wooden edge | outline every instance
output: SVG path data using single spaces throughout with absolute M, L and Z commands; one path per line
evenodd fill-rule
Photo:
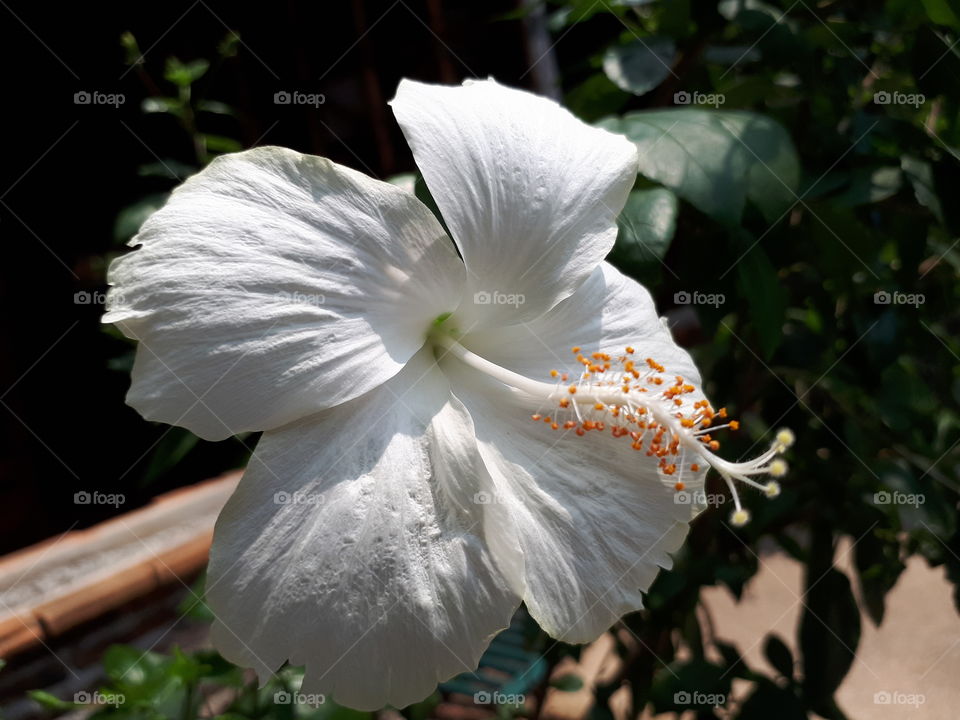
M 28 570 L 42 560 L 47 562 L 55 561 L 58 556 L 108 532 L 132 526 L 136 527 L 137 521 L 154 516 L 158 510 L 174 509 L 176 506 L 190 504 L 195 498 L 217 491 L 219 487 L 238 482 L 243 471 L 236 470 L 193 485 L 175 489 L 154 498 L 145 506 L 109 519 L 88 528 L 68 532 L 60 536 L 49 538 L 33 545 L 0 557 L 0 577 L 11 574 L 16 576 Z
M 79 625 L 102 615 L 163 586 L 175 583 L 185 584 L 206 565 L 213 531 L 204 528 L 182 543 L 132 565 L 122 566 L 106 577 L 99 573 L 75 590 L 26 610 L 0 617 L 0 656 L 5 659 L 45 643 Z M 237 471 L 196 485 L 178 489 L 158 497 L 147 506 L 111 519 L 90 528 L 69 533 L 65 537 L 51 539 L 12 554 L 0 560 L 0 575 L 21 571 L 24 564 L 28 567 L 42 557 L 48 562 L 56 559 L 57 554 L 52 546 L 66 544 L 73 553 L 105 526 L 123 525 L 136 527 L 137 520 L 158 506 L 188 503 L 199 495 L 209 492 L 212 485 L 235 483 L 241 474 Z

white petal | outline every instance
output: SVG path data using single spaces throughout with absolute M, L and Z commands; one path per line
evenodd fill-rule
M 612 248 L 616 235 L 616 219 L 637 176 L 636 148 L 624 138 L 587 125 L 550 100 L 488 81 L 468 81 L 461 87 L 434 86 L 403 80 L 391 104 L 431 192 L 461 252 L 467 267 L 466 295 L 457 316 L 462 328 L 511 324 L 536 317 L 573 292 Z
M 132 243 L 142 247 L 112 263 L 108 278 L 112 286 L 104 321 L 116 323 L 125 334 L 140 341 L 128 402 L 147 418 L 186 427 L 206 439 L 221 439 L 243 431 L 269 429 L 356 397 L 392 377 L 419 348 L 434 317 L 456 309 L 465 270 L 448 238 L 427 208 L 405 191 L 322 159 L 279 148 L 259 148 L 219 158 L 176 190 L 164 208 L 150 217 Z
M 585 356 L 598 351 L 620 356 L 628 345 L 632 347 L 640 364 L 649 356 L 665 366 L 668 376 L 680 375 L 698 387 L 702 379 L 689 354 L 677 345 L 658 317 L 650 293 L 638 283 L 604 261 L 575 294 L 544 315 L 522 325 L 469 333 L 461 343 L 491 361 L 537 380 L 550 381 L 550 370 L 568 371 L 574 379 L 583 368 L 575 362 L 571 347 L 580 346 Z M 699 393 L 691 398 L 698 400 L 703 397 Z
M 207 595 L 217 619 L 213 629 L 215 645 L 232 662 L 256 668 L 262 680 L 286 661 L 307 666 L 302 693 L 321 693 L 349 707 L 371 711 L 389 703 L 400 708 L 427 696 L 439 681 L 475 668 L 492 635 L 507 626 L 519 600 L 502 578 L 481 538 L 485 505 L 474 498 L 490 486 L 477 452 L 469 415 L 455 398 L 426 348 L 381 389 L 283 429 L 265 433 L 238 488 L 218 519 L 210 563 Z
M 493 479 L 498 502 L 491 508 L 510 517 L 516 544 L 523 556 L 524 600 L 531 614 L 551 637 L 568 642 L 587 642 L 596 639 L 623 615 L 642 607 L 642 594 L 654 580 L 660 568 L 671 568 L 671 554 L 681 546 L 688 528 L 690 505 L 680 503 L 671 486 L 675 479 L 658 474 L 655 461 L 630 448 L 629 442 L 596 432 L 580 437 L 530 421 L 531 408 L 520 393 L 511 392 L 484 376 L 479 376 L 449 357 L 440 363 L 474 421 L 480 452 Z M 703 471 L 683 475 L 691 491 L 701 492 Z

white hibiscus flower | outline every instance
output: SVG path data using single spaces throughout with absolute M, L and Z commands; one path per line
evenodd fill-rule
M 220 157 L 177 189 L 131 242 L 140 248 L 112 263 L 108 279 L 113 287 L 105 319 L 139 342 L 128 402 L 149 419 L 182 426 L 212 441 L 247 431 L 265 431 L 242 480 L 218 519 L 208 574 L 208 600 L 215 613 L 214 643 L 227 658 L 268 677 L 286 661 L 307 666 L 302 693 L 321 693 L 356 709 L 406 705 L 427 696 L 438 682 L 475 667 L 490 638 L 507 625 L 521 600 L 549 635 L 570 642 L 589 642 L 642 603 L 642 593 L 682 543 L 697 503 L 677 502 L 676 490 L 699 491 L 707 468 L 775 494 L 776 484 L 759 485 L 751 476 L 786 471 L 774 454 L 792 439 L 787 435 L 756 461 L 736 464 L 719 459 L 706 429 L 718 417 L 701 394 L 698 370 L 657 318 L 649 293 L 603 260 L 616 239 L 616 219 L 637 176 L 636 148 L 624 138 L 583 124 L 552 101 L 486 81 L 442 88 L 404 80 L 391 104 L 453 239 L 426 207 L 408 192 L 320 158 L 273 147 Z M 735 494 L 737 523 L 747 520 Z

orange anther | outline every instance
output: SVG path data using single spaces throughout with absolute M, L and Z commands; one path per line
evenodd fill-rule
M 576 394 L 577 390 L 577 386 L 573 385 L 569 386 L 568 391 L 571 394 Z
M 533 414 L 532 416 L 531 414 L 531 419 L 535 421 L 539 421 L 540 420 L 542 416 L 539 414 Z
M 691 471 L 695 472 L 699 471 L 699 466 L 697 463 L 693 463 L 690 467 Z
M 679 481 L 675 483 L 674 488 L 677 492 L 682 492 L 685 488 L 685 484 L 681 481 Z

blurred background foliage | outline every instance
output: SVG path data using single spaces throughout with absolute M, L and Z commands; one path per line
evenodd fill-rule
M 214 26 L 180 58 L 143 54 L 136 32 L 123 32 L 120 50 L 138 87 L 139 108 L 125 107 L 138 158 L 124 202 L 116 205 L 111 244 L 85 257 L 78 291 L 103 291 L 105 265 L 177 183 L 216 156 L 264 141 L 331 155 L 337 160 L 383 177 L 415 167 L 378 103 L 390 96 L 399 72 L 430 81 L 456 81 L 471 67 L 557 98 L 584 120 L 627 135 L 640 148 L 640 175 L 623 213 L 612 262 L 650 288 L 680 342 L 694 352 L 712 400 L 744 420 L 742 431 L 724 442 L 729 456 L 747 455 L 782 424 L 798 434 L 783 492 L 776 500 L 748 497 L 754 520 L 744 529 L 731 529 L 724 506 L 699 516 L 673 570 L 662 572 L 648 594 L 648 608 L 622 620 L 643 649 L 624 652 L 623 674 L 598 692 L 594 716 L 607 719 L 609 695 L 628 682 L 634 711 L 679 712 L 677 692 L 729 694 L 734 677 L 753 683 L 744 702 L 726 708 L 698 707 L 698 717 L 770 718 L 846 717 L 832 698 L 853 662 L 861 631 L 861 610 L 872 624 L 884 621 L 885 597 L 911 555 L 920 555 L 960 587 L 960 528 L 958 524 L 960 357 L 960 207 L 951 203 L 959 182 L 960 2 L 953 0 L 824 1 L 690 0 L 579 0 L 544 4 L 499 3 L 483 10 L 483 34 L 528 49 L 496 51 L 440 27 L 462 68 L 449 57 L 375 72 L 378 91 L 351 98 L 371 118 L 356 141 L 331 148 L 285 136 L 256 136 L 282 108 L 244 98 L 253 52 L 241 33 Z M 797 658 L 776 635 L 766 638 L 764 650 L 776 676 L 749 667 L 738 649 L 716 634 L 699 600 L 703 587 L 722 585 L 739 597 L 759 566 L 761 552 L 785 552 L 805 565 L 804 613 L 798 630 Z M 123 418 L 154 444 L 115 482 L 143 487 L 143 496 L 241 464 L 255 437 L 211 445 L 179 429 L 151 428 L 124 409 Z M 212 653 L 141 657 L 142 670 L 112 687 L 136 701 L 100 714 L 175 717 L 170 698 L 191 717 L 198 683 L 242 683 L 240 676 Z M 292 668 L 261 691 L 248 686 L 228 711 L 228 718 L 361 715 L 327 705 L 317 711 L 267 702 L 277 683 L 296 683 Z M 132 356 L 130 346 L 110 328 L 92 343 L 95 362 L 116 372 L 98 392 L 119 408 Z M 350 120 L 309 107 L 299 112 L 320 112 L 310 127 L 335 139 Z M 833 567 L 843 540 L 852 542 L 854 581 Z M 119 647 L 105 659 L 108 678 L 130 661 L 129 652 Z M 369 9 L 370 19 L 351 14 L 343 24 L 360 32 L 380 13 Z M 544 642 L 550 661 L 577 649 Z M 343 92 L 321 82 L 309 86 L 331 99 Z M 399 179 L 430 200 L 415 174 Z M 403 711 L 412 720 L 428 713 L 430 703 Z M 249 87 L 287 87 L 261 78 Z M 884 502 L 909 495 L 923 502 Z M 714 477 L 708 492 L 725 493 Z M 100 433 L 105 454 L 113 439 Z

